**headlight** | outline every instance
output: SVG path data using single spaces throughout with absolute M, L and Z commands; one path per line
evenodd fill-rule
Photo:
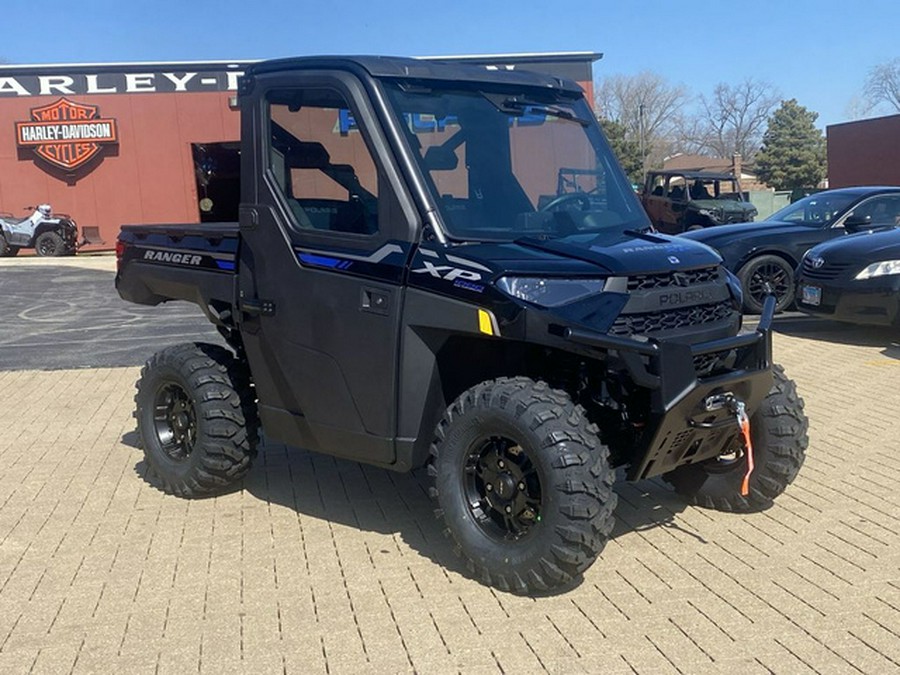
M 855 280 L 863 280 L 875 277 L 898 274 L 900 274 L 900 260 L 891 260 L 889 261 L 883 261 L 875 263 L 869 265 L 856 275 Z
M 564 279 L 521 277 L 502 277 L 495 283 L 503 292 L 515 298 L 545 307 L 555 307 L 572 302 L 602 291 L 605 283 L 605 279 Z
M 723 212 L 719 210 L 707 209 L 699 209 L 698 212 L 700 215 L 714 220 L 722 220 L 723 216 Z

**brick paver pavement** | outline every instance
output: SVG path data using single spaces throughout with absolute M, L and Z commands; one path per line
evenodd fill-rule
M 279 447 L 265 448 L 244 487 L 220 497 L 189 501 L 165 495 L 148 485 L 133 431 L 132 397 L 137 368 L 0 374 L 0 672 L 295 672 L 402 672 L 803 673 L 900 673 L 900 442 L 896 431 L 900 350 L 886 341 L 863 346 L 777 335 L 775 349 L 807 401 L 811 444 L 806 465 L 795 483 L 768 512 L 735 516 L 685 506 L 659 481 L 620 485 L 619 526 L 604 553 L 576 588 L 553 597 L 521 598 L 486 588 L 462 574 L 433 520 L 422 473 L 402 475 Z

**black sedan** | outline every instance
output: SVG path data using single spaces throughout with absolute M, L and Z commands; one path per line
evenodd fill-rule
M 893 226 L 900 212 L 900 187 L 853 187 L 820 192 L 796 201 L 761 222 L 719 226 L 678 235 L 710 245 L 722 255 L 726 267 L 739 277 L 744 293 L 744 312 L 760 313 L 767 294 L 774 294 L 777 300 L 776 311 L 790 307 L 795 297 L 794 272 L 805 252 L 814 246 L 859 228 Z
M 900 316 L 900 227 L 887 230 L 863 232 L 816 246 L 807 253 L 802 261 L 797 280 L 797 308 L 803 312 L 832 319 L 857 323 L 883 325 L 896 325 Z

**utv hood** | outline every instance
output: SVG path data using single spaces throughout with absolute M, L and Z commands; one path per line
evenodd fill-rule
M 705 199 L 701 200 L 691 200 L 689 204 L 691 208 L 698 210 L 702 209 L 714 212 L 717 211 L 723 211 L 728 214 L 743 214 L 756 212 L 756 208 L 752 203 L 734 200 L 728 200 Z
M 468 259 L 485 262 L 503 273 L 566 275 L 585 275 L 596 274 L 624 276 L 712 266 L 719 264 L 722 260 L 716 252 L 704 245 L 655 233 L 648 233 L 611 231 L 598 234 L 578 235 L 557 239 L 522 238 L 512 243 L 500 244 L 470 244 L 457 250 Z

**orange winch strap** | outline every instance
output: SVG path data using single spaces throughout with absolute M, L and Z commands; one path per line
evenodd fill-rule
M 754 460 L 750 429 L 750 421 L 747 415 L 743 404 L 740 404 L 737 416 L 739 425 L 744 439 L 747 458 L 747 470 L 742 482 L 741 491 L 741 495 L 745 497 L 749 495 L 749 483 L 751 475 L 754 469 Z

